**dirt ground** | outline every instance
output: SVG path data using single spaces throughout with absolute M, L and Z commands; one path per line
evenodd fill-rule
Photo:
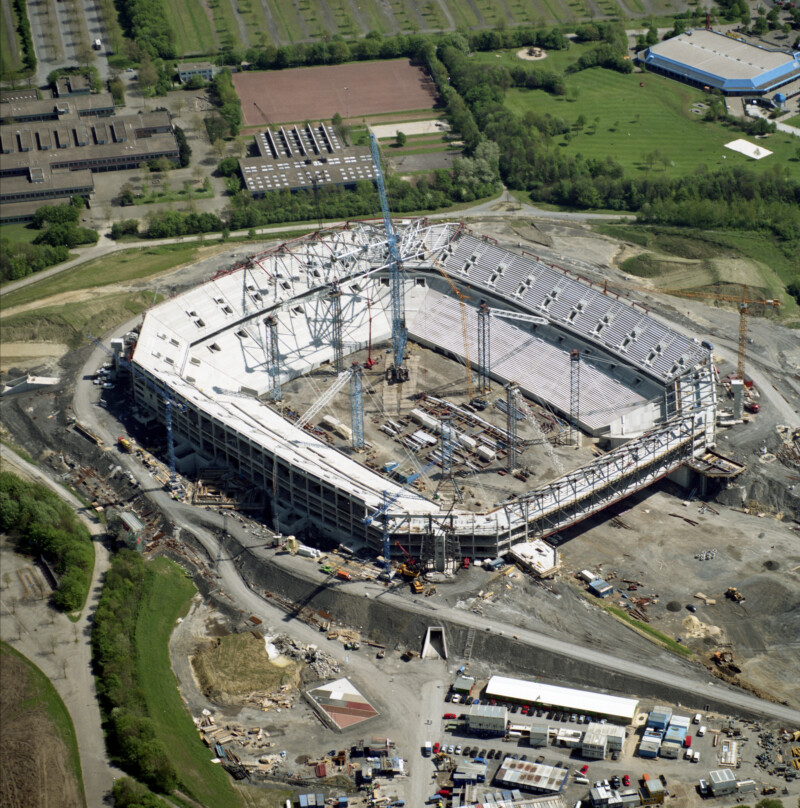
M 0 653 L 0 771 L 0 803 L 7 808 L 45 808 L 55 806 L 62 808 L 80 808 L 83 804 L 74 774 L 69 767 L 68 750 L 58 734 L 42 703 L 36 699 L 36 690 L 25 664 L 10 653 Z
M 377 113 L 433 108 L 436 100 L 435 84 L 419 68 L 412 66 L 407 59 L 380 62 L 352 63 L 328 67 L 315 67 L 291 69 L 268 73 L 236 73 L 233 78 L 235 88 L 241 100 L 245 126 L 264 125 L 311 120 L 330 120 L 337 112 L 343 117 L 354 118 Z

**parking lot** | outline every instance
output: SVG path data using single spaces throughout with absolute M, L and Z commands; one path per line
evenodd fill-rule
M 547 746 L 531 747 L 527 735 L 482 737 L 468 733 L 465 716 L 473 704 L 495 704 L 491 699 L 460 696 L 449 690 L 442 704 L 442 715 L 433 724 L 435 736 L 431 738 L 434 758 L 439 755 L 437 784 L 446 792 L 452 791 L 448 758 L 455 764 L 476 759 L 485 760 L 487 765 L 485 784 L 478 783 L 477 792 L 497 790 L 494 780 L 505 758 L 534 762 L 569 770 L 569 776 L 562 793 L 569 805 L 588 797 L 589 788 L 599 784 L 610 788 L 641 787 L 644 777 L 660 778 L 667 792 L 666 803 L 691 808 L 708 805 L 726 808 L 749 801 L 756 802 L 765 788 L 775 787 L 778 794 L 800 795 L 796 779 L 786 780 L 758 764 L 758 755 L 768 756 L 774 763 L 781 759 L 779 745 L 771 745 L 777 728 L 709 713 L 694 713 L 675 706 L 675 715 L 685 714 L 692 722 L 689 730 L 690 747 L 682 749 L 678 759 L 640 757 L 637 752 L 649 712 L 655 705 L 642 702 L 632 725 L 626 728 L 622 750 L 602 760 L 583 757 L 580 745 L 575 748 L 556 745 L 557 730 L 583 728 L 591 721 L 606 722 L 585 715 L 513 704 L 503 704 L 509 711 L 509 725 L 526 716 L 549 725 Z M 723 748 L 737 761 L 732 767 L 737 781 L 754 779 L 756 792 L 750 795 L 733 794 L 715 798 L 708 790 L 704 796 L 700 791 L 700 780 L 708 781 L 710 770 L 722 768 Z

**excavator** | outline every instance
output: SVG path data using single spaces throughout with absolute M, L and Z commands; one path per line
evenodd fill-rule
M 406 560 L 398 565 L 397 571 L 405 580 L 414 581 L 421 576 L 421 570 L 418 563 L 402 545 L 398 540 L 394 543 L 404 554 Z

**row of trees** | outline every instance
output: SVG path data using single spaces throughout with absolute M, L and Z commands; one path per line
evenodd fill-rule
M 231 71 L 227 68 L 214 76 L 210 84 L 210 98 L 217 108 L 219 114 L 206 117 L 205 124 L 211 143 L 222 138 L 235 137 L 239 132 L 242 122 L 242 113 L 241 102 L 233 84 Z
M 37 67 L 37 61 L 34 48 L 30 23 L 27 12 L 27 5 L 25 0 L 13 0 L 12 6 L 16 24 L 16 31 L 18 35 L 21 46 L 21 57 L 22 67 L 24 71 L 31 74 L 35 72 Z
M 346 41 L 340 36 L 334 36 L 331 40 L 307 43 L 301 42 L 279 47 L 265 45 L 246 49 L 236 46 L 223 51 L 221 58 L 222 64 L 237 65 L 246 60 L 258 70 L 275 69 L 312 65 L 337 64 L 352 61 L 400 58 L 417 58 L 425 45 L 429 43 L 435 47 L 443 41 L 458 37 L 463 43 L 465 49 L 482 51 L 529 46 L 537 46 L 553 50 L 565 46 L 566 39 L 558 28 L 547 30 L 523 26 L 519 27 L 440 35 L 400 34 L 385 36 L 373 30 L 363 38 L 353 41 Z
M 53 247 L 45 244 L 37 245 L 21 242 L 12 242 L 8 237 L 1 237 L 0 242 L 0 278 L 2 282 L 18 280 L 49 267 L 69 259 L 69 248 L 65 246 Z
M 74 611 L 82 608 L 88 594 L 94 561 L 94 550 L 88 530 L 80 523 L 71 507 L 64 503 L 56 494 L 40 484 L 26 482 L 10 472 L 0 472 L 0 529 L 13 537 L 20 552 L 34 556 L 44 556 L 60 576 L 58 586 L 52 597 L 53 605 L 64 611 Z
M 146 700 L 137 679 L 134 661 L 136 657 L 135 638 L 136 622 L 147 574 L 144 561 L 138 553 L 124 549 L 115 554 L 107 574 L 92 628 L 92 645 L 98 695 L 105 720 L 109 750 L 115 762 L 134 777 L 154 790 L 169 793 L 177 786 L 177 775 L 163 744 L 156 736 L 155 725 L 147 715 Z M 126 791 L 136 794 L 132 786 Z

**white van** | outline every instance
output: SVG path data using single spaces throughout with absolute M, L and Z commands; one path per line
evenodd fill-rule
M 693 722 L 695 724 L 700 724 L 702 717 L 700 713 L 698 713 L 694 715 Z
M 705 735 L 706 731 L 706 727 L 705 725 L 701 725 L 698 730 L 697 732 L 697 736 L 699 737 L 703 737 Z
M 696 749 L 693 753 L 693 763 L 699 763 L 700 757 L 700 753 Z

